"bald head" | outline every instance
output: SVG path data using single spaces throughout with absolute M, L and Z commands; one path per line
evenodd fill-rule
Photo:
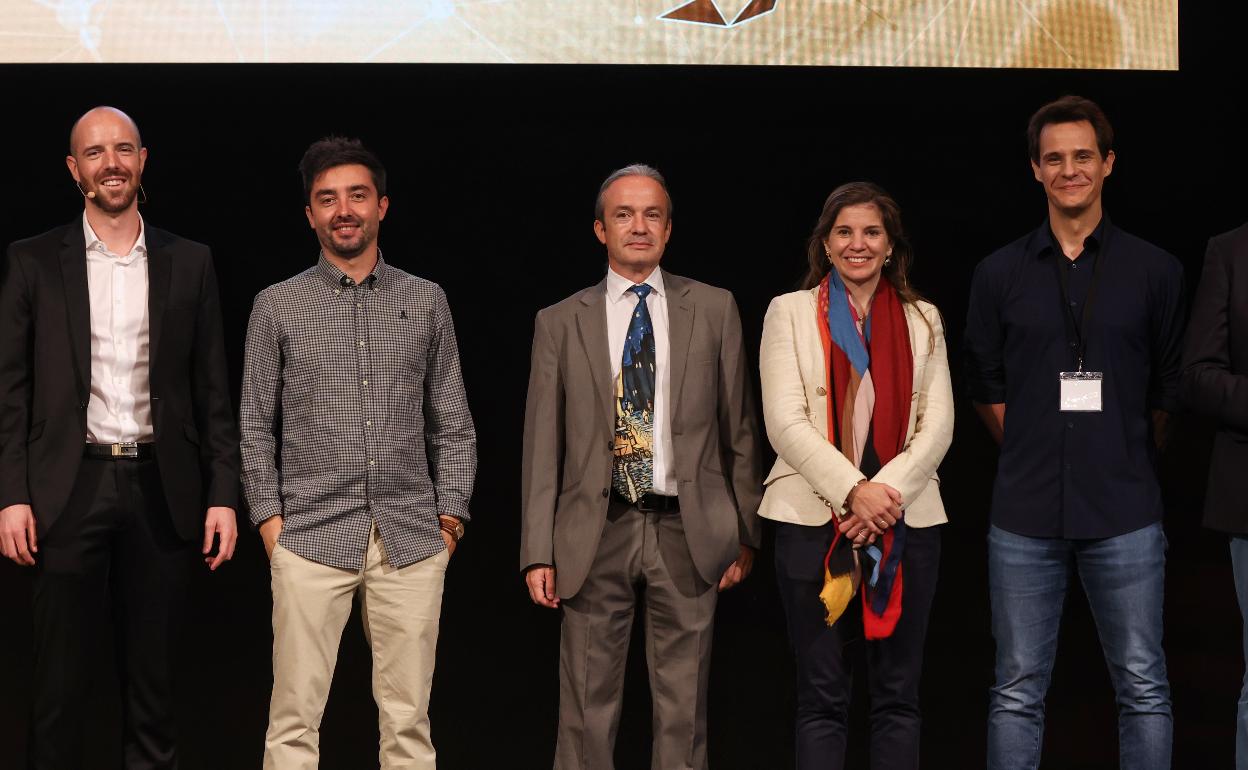
M 69 172 L 88 205 L 88 215 L 103 213 L 118 216 L 137 213 L 137 197 L 141 189 L 141 179 L 148 152 L 142 147 L 137 126 L 129 116 L 115 108 L 102 106 L 90 110 L 77 120 L 70 134 L 70 153 L 65 159 Z
M 83 133 L 93 133 L 97 128 L 128 129 L 132 134 L 135 147 L 142 147 L 141 136 L 136 122 L 121 110 L 110 106 L 98 106 L 88 111 L 76 120 L 71 129 L 69 141 L 69 155 L 74 155 L 80 150 L 79 139 Z

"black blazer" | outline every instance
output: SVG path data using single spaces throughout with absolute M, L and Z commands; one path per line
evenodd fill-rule
M 10 245 L 0 290 L 0 508 L 24 502 L 32 505 L 40 538 L 53 526 L 68 500 L 83 453 L 90 384 L 90 311 L 82 220 L 78 217 L 70 224 Z M 209 248 L 147 226 L 150 356 L 150 386 L 156 460 L 174 527 L 186 539 L 202 537 L 205 509 L 209 506 L 237 507 L 239 462 L 237 429 L 230 401 L 218 290 Z
M 1203 271 L 1196 293 L 1186 339 L 1180 395 L 1187 406 L 1195 412 L 1214 418 L 1218 423 L 1211 460 L 1204 515 L 1204 526 L 1229 533 L 1248 534 L 1248 225 L 1210 239 Z

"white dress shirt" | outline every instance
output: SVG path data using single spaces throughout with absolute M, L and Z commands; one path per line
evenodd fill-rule
M 652 460 L 653 492 L 663 495 L 677 495 L 677 480 L 674 466 L 668 406 L 670 402 L 670 352 L 668 331 L 669 327 L 666 295 L 661 268 L 657 268 L 643 281 L 653 289 L 646 301 L 652 324 L 655 342 L 656 383 L 653 422 L 653 456 Z M 608 268 L 606 283 L 606 305 L 609 348 L 611 352 L 611 372 L 613 381 L 620 376 L 624 343 L 633 312 L 640 298 L 630 290 L 636 284 Z
M 153 437 L 150 403 L 148 269 L 145 227 L 141 219 L 139 236 L 127 255 L 113 254 L 93 231 L 84 214 L 83 221 L 90 303 L 91 345 L 90 398 L 87 411 L 87 443 L 151 442 Z

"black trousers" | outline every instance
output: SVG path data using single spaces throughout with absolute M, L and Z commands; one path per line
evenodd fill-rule
M 926 632 L 938 576 L 941 527 L 908 528 L 902 562 L 903 581 L 902 614 L 892 636 L 881 640 L 863 641 L 861 596 L 855 596 L 840 619 L 831 628 L 825 623 L 826 612 L 818 596 L 823 584 L 823 559 L 835 533 L 833 523 L 818 527 L 779 523 L 776 532 L 775 555 L 778 583 L 797 666 L 796 763 L 797 770 L 830 770 L 844 767 L 852 680 L 852 657 L 856 650 L 865 646 L 870 706 L 870 766 L 876 770 L 916 770 L 919 766 L 920 724 L 919 690 Z
M 80 770 L 84 765 L 84 734 L 94 662 L 111 615 L 123 715 L 122 766 L 128 770 L 177 767 L 174 730 L 172 649 L 195 555 L 194 544 L 179 539 L 173 530 L 155 460 L 108 460 L 84 458 L 64 513 L 40 542 L 34 584 L 34 700 L 31 726 L 30 767 L 39 770 Z

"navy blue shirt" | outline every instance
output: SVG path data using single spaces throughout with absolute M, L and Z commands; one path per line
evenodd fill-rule
M 1161 520 L 1162 504 L 1156 473 L 1151 410 L 1173 411 L 1176 403 L 1184 313 L 1183 270 L 1177 258 L 1121 230 L 1104 217 L 1075 261 L 1064 257 L 1048 223 L 983 260 L 974 273 L 964 345 L 967 383 L 975 403 L 1006 403 L 1004 433 L 990 516 L 995 526 L 1023 536 L 1078 539 L 1111 537 L 1133 531 Z M 1096 278 L 1091 313 L 1083 332 L 1087 346 L 1083 370 L 1102 372 L 1102 412 L 1061 412 L 1059 372 L 1077 370 L 1077 343 L 1071 326 L 1081 319 L 1095 270 Z M 1058 269 L 1067 274 L 1070 294 L 1063 298 Z

